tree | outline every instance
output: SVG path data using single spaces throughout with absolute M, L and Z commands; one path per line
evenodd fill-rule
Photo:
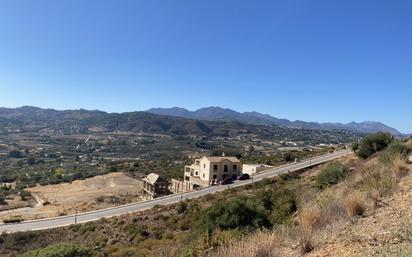
M 358 141 L 354 141 L 353 143 L 352 141 L 351 148 L 354 153 L 355 152 L 359 149 L 359 142 Z
M 378 132 L 380 133 L 371 134 L 365 137 L 360 141 L 359 146 L 357 149 L 356 153 L 360 158 L 365 159 L 369 158 L 370 156 L 379 151 L 383 150 L 388 147 L 389 144 L 394 141 L 394 140 L 393 136 L 388 133 Z
M 32 165 L 36 164 L 36 160 L 33 156 L 29 156 L 31 157 L 28 157 L 27 161 L 28 165 Z
M 23 154 L 18 150 L 11 150 L 8 155 L 10 158 L 23 158 Z
M 4 192 L 2 191 L 0 191 L 0 204 L 4 204 L 6 199 L 6 196 Z

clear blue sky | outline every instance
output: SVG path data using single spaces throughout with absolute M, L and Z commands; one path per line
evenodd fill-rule
M 208 106 L 220 106 L 242 111 L 253 110 L 292 120 L 347 122 L 369 120 L 381 121 L 404 132 L 412 132 L 411 103 L 412 96 L 412 1 L 368 0 L 323 0 L 246 1 L 240 0 L 166 0 L 162 1 L 150 0 L 66 0 L 0 0 L 0 106 L 9 107 L 28 105 L 61 109 L 99 109 L 112 112 L 143 110 L 153 107 L 181 106 L 190 109 Z

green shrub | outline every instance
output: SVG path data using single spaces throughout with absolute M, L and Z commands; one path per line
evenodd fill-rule
M 22 189 L 19 193 L 22 201 L 26 201 L 27 199 L 28 198 L 32 196 L 32 195 L 29 191 L 23 190 Z
M 407 156 L 411 149 L 406 145 L 398 141 L 393 141 L 387 148 L 380 156 L 380 161 L 384 164 L 389 165 L 389 166 L 393 164 L 394 160 L 398 157 L 403 158 L 407 158 Z
M 324 168 L 323 168 L 317 176 L 315 180 L 315 182 L 314 187 L 320 190 L 321 190 L 331 185 L 339 183 L 340 181 L 346 177 L 347 173 L 347 169 L 343 164 L 338 161 L 335 161 L 330 163 Z
M 294 193 L 292 191 L 282 188 L 276 188 L 278 189 L 265 190 L 258 193 L 257 198 L 261 203 L 263 207 L 268 213 L 269 219 L 272 224 L 281 224 L 288 220 L 291 214 L 295 212 L 297 209 L 296 201 Z
M 0 204 L 5 204 L 6 203 L 5 199 L 6 201 L 6 195 L 1 189 L 0 194 Z
M 360 142 L 358 147 L 357 148 L 356 154 L 361 158 L 365 159 L 377 152 L 383 150 L 388 147 L 388 145 L 395 139 L 389 133 L 385 133 L 379 132 L 381 133 L 371 134 L 363 138 Z
M 183 201 L 180 201 L 177 205 L 177 212 L 180 214 L 186 212 L 188 206 L 187 202 Z
M 18 223 L 24 221 L 24 219 L 23 218 L 19 216 L 14 216 L 16 217 L 11 217 L 3 220 L 3 223 Z
M 23 154 L 18 150 L 11 150 L 8 154 L 9 157 L 12 158 L 23 158 Z
M 51 245 L 45 248 L 34 250 L 21 255 L 21 257 L 89 257 L 92 255 L 92 251 L 84 246 L 80 245 L 70 244 L 65 243 L 61 243 L 59 244 Z
M 0 244 L 2 249 L 12 250 L 17 251 L 22 249 L 22 246 L 28 245 L 32 243 L 36 239 L 38 235 L 33 232 L 15 232 L 17 233 L 7 234 L 5 233 L 1 234 L 0 239 L 1 244 Z
M 210 233 L 217 228 L 224 230 L 235 229 L 240 229 L 251 230 L 263 227 L 270 227 L 270 224 L 263 211 L 258 206 L 254 200 L 249 198 L 242 197 L 231 200 L 219 201 L 213 206 L 204 211 L 200 217 L 196 225 L 196 231 L 201 232 L 208 232 Z

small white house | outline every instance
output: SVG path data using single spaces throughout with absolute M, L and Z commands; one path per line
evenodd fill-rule
M 408 157 L 408 162 L 411 163 L 412 163 L 412 155 L 411 153 Z
M 263 164 L 243 164 L 242 169 L 242 173 L 245 174 L 252 175 L 263 171 L 271 168 L 272 166 L 267 165 Z

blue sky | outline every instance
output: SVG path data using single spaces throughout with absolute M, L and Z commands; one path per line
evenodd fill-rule
M 257 111 L 292 120 L 347 122 L 369 120 L 381 121 L 404 132 L 412 132 L 411 110 L 409 106 L 412 90 L 412 1 L 358 0 L 325 1 L 311 0 L 260 1 L 218 0 L 129 1 L 123 0 L 37 0 L 0 0 L 0 106 L 11 107 L 30 105 L 60 109 L 99 109 L 112 112 L 143 110 L 153 107 L 166 107 L 177 106 L 193 109 L 208 106 L 220 106 L 242 111 Z

